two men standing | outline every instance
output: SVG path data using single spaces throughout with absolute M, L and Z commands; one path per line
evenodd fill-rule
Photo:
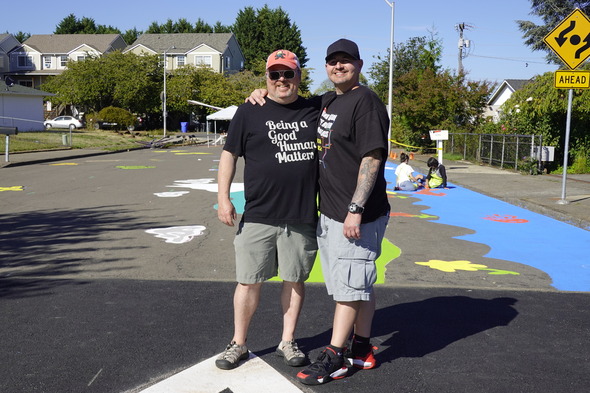
M 276 97 L 296 89 L 299 80 L 291 71 L 300 69 L 271 58 L 284 50 L 273 53 L 267 62 L 267 86 L 269 102 L 263 106 L 241 105 L 232 122 L 220 164 L 219 183 L 219 219 L 230 226 L 236 213 L 229 201 L 229 188 L 238 156 L 244 155 L 246 163 L 245 175 L 246 207 L 235 242 L 238 285 L 234 299 L 235 337 L 217 362 L 219 368 L 232 368 L 248 356 L 245 347 L 245 333 L 258 301 L 261 282 L 273 276 L 263 275 L 241 277 L 242 267 L 257 264 L 275 266 L 274 255 L 251 252 L 259 248 L 253 242 L 263 237 L 257 233 L 245 244 L 239 240 L 251 220 L 267 225 L 285 226 L 285 231 L 293 231 L 285 225 L 296 216 L 299 223 L 309 225 L 311 217 L 306 216 L 309 205 L 309 181 L 315 182 L 317 174 L 316 160 L 303 161 L 307 167 L 280 167 L 286 171 L 275 172 L 273 159 L 282 156 L 278 145 L 251 155 L 244 146 L 254 149 L 254 143 L 261 143 L 270 137 L 269 120 L 283 119 L 283 125 L 296 124 L 297 118 L 304 119 L 306 133 L 311 127 L 314 141 L 318 108 L 321 115 L 317 124 L 317 144 L 319 164 L 319 203 L 320 217 L 317 229 L 317 237 L 326 287 L 336 302 L 331 342 L 312 364 L 296 375 L 303 384 L 320 384 L 346 376 L 348 369 L 344 360 L 345 355 L 353 365 L 362 369 L 373 368 L 376 364 L 369 338 L 375 306 L 373 287 L 376 279 L 375 261 L 379 255 L 389 213 L 384 174 L 389 120 L 385 106 L 373 92 L 358 83 L 363 64 L 356 43 L 342 38 L 328 47 L 326 59 L 326 71 L 336 90 L 321 97 L 321 106 L 314 100 L 277 101 Z M 284 282 L 282 298 L 289 298 L 288 302 L 283 301 L 284 324 L 283 339 L 277 351 L 284 354 L 287 361 L 289 348 L 295 348 L 297 355 L 291 359 L 305 359 L 293 342 L 294 323 L 298 318 L 286 316 L 299 314 L 303 300 L 303 283 L 312 267 L 302 255 L 312 241 L 308 237 L 304 246 L 287 241 L 300 249 L 299 260 L 305 273 L 295 276 L 283 276 L 283 265 L 278 269 Z M 307 157 L 309 139 L 301 137 L 303 128 L 293 131 L 285 127 L 274 136 L 290 141 L 298 135 L 296 145 L 305 149 L 299 157 Z M 276 205 L 290 205 L 291 209 L 272 212 L 262 207 L 274 199 L 279 192 L 284 199 Z M 283 112 L 291 105 L 297 105 L 298 109 L 290 116 Z M 264 113 L 268 120 L 254 125 L 259 113 Z M 350 334 L 354 334 L 349 350 L 345 351 Z M 247 263 L 240 261 L 245 253 L 249 255 Z M 260 208 L 258 216 L 251 213 L 253 208 Z M 281 183 L 275 176 L 287 176 Z M 298 360 L 289 364 L 301 365 Z M 276 274 L 276 267 L 268 270 Z M 314 119 L 303 117 L 303 112 Z M 248 190 L 253 184 L 256 191 Z

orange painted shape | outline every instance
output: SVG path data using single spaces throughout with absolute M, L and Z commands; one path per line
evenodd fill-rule
M 439 190 L 425 188 L 421 190 L 416 192 L 416 194 L 424 195 L 439 196 L 446 196 L 447 194 L 443 192 L 438 192 Z
M 510 215 L 504 215 L 495 214 L 482 218 L 484 219 L 496 222 L 513 223 L 525 223 L 529 222 L 529 221 L 525 219 L 521 219 L 516 216 Z

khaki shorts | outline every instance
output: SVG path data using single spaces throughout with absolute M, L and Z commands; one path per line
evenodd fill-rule
M 321 215 L 317 233 L 323 274 L 328 293 L 336 301 L 348 302 L 353 301 L 370 301 L 373 294 L 373 285 L 376 281 L 377 275 L 375 262 L 381 252 L 381 245 L 387 225 L 389 217 L 383 216 L 372 222 L 361 225 L 361 240 L 351 240 L 344 237 L 342 223 Z
M 317 251 L 316 224 L 284 224 L 279 226 L 246 222 L 241 222 L 234 241 L 236 260 L 236 281 L 243 284 L 252 284 L 265 281 L 277 275 L 284 281 L 295 282 L 304 282 L 308 278 L 313 266 Z

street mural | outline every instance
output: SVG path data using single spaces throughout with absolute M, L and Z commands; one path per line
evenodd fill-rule
M 449 190 L 396 191 L 398 193 L 416 198 L 416 205 L 425 206 L 421 213 L 438 217 L 431 222 L 470 229 L 472 233 L 454 238 L 487 245 L 490 249 L 486 257 L 527 265 L 545 272 L 551 277 L 553 287 L 559 290 L 572 291 L 590 291 L 590 260 L 587 255 L 590 248 L 590 233 L 582 229 L 554 219 L 475 192 L 453 184 L 449 182 Z M 416 261 L 421 265 L 452 273 L 448 267 L 456 265 L 456 261 L 447 261 L 431 262 Z M 395 184 L 395 164 L 388 162 L 386 176 L 388 182 Z M 490 270 L 491 274 L 519 274 L 514 272 L 495 270 Z M 485 267 L 476 270 L 489 269 Z
M 181 244 L 186 243 L 191 241 L 194 237 L 202 235 L 206 228 L 205 226 L 197 225 L 195 226 L 183 226 L 162 228 L 158 228 L 146 230 L 147 233 L 155 235 L 155 237 L 164 239 L 166 243 Z
M 469 229 L 472 233 L 454 238 L 486 245 L 491 249 L 484 257 L 527 265 L 545 272 L 550 276 L 556 289 L 571 291 L 590 291 L 590 262 L 587 262 L 587 251 L 590 247 L 590 237 L 586 231 L 556 220 L 466 189 L 449 182 L 449 189 L 420 189 L 416 191 L 394 191 L 391 185 L 387 192 L 389 198 L 396 199 L 416 198 L 415 204 L 423 207 L 419 214 L 411 214 L 392 210 L 390 216 L 429 220 L 436 224 L 444 224 Z M 506 276 L 522 274 L 515 271 L 499 269 L 459 259 L 448 261 L 439 260 L 413 261 L 418 268 L 429 268 L 450 274 L 460 271 L 472 272 L 487 271 L 489 275 Z M 377 262 L 378 268 L 378 283 L 385 283 L 385 272 L 389 263 L 399 257 L 403 252 L 388 239 L 384 239 L 382 255 Z M 177 180 L 167 188 L 180 188 L 217 193 L 216 178 L 193 179 Z M 230 196 L 238 214 L 242 214 L 245 202 L 243 183 L 233 183 Z M 167 234 L 168 238 L 191 240 L 191 236 L 178 236 L 173 228 L 162 228 L 157 230 L 160 235 Z M 395 172 L 396 164 L 388 162 L 386 168 L 386 179 L 389 185 L 395 184 Z M 173 191 L 169 190 L 153 194 L 161 198 L 183 197 L 188 191 Z M 320 263 L 316 263 L 309 282 L 323 282 Z M 217 171 L 218 160 L 214 160 L 209 171 Z M 585 246 L 579 243 L 580 237 L 588 239 Z M 553 228 L 549 234 L 545 228 Z M 217 210 L 217 204 L 211 207 Z M 563 256 L 567 249 L 567 257 Z
M 427 262 L 415 262 L 415 264 L 420 265 L 427 266 L 433 269 L 438 270 L 444 272 L 453 273 L 457 271 L 489 271 L 489 275 L 519 275 L 520 273 L 509 271 L 497 269 L 492 269 L 485 265 L 481 264 L 475 264 L 469 261 L 461 260 L 453 261 L 431 260 Z

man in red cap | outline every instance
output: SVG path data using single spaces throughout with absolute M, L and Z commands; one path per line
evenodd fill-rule
M 304 282 L 309 276 L 317 251 L 316 231 L 317 217 L 316 195 L 317 191 L 317 164 L 316 131 L 318 105 L 298 96 L 301 73 L 299 61 L 295 54 L 287 50 L 277 50 L 268 57 L 266 67 L 267 104 L 263 106 L 241 105 L 232 120 L 221 156 L 218 175 L 218 217 L 222 223 L 233 227 L 237 214 L 230 197 L 230 187 L 234 177 L 238 157 L 244 157 L 244 182 L 246 203 L 234 242 L 235 247 L 237 284 L 234 295 L 234 334 L 230 343 L 216 361 L 217 368 L 233 369 L 250 356 L 246 344 L 249 325 L 259 302 L 262 283 L 278 274 L 283 281 L 281 300 L 283 312 L 283 328 L 281 341 L 276 351 L 290 366 L 303 366 L 307 361 L 306 356 L 299 350 L 295 341 L 295 331 L 305 294 Z

